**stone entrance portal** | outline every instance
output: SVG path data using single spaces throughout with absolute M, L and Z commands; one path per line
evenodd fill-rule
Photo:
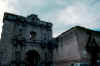
M 30 50 L 26 53 L 25 58 L 26 66 L 37 66 L 39 64 L 40 60 L 40 56 L 38 52 L 34 50 Z

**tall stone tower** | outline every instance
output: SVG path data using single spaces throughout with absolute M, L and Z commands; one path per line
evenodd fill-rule
M 0 66 L 9 66 L 7 65 L 14 66 L 41 66 L 39 65 L 44 66 L 50 66 L 52 58 L 52 54 L 49 50 L 48 48 L 48 44 L 51 44 L 49 43 L 52 39 L 52 24 L 47 22 L 42 21 L 37 17 L 38 16 L 33 14 L 26 17 L 21 16 L 12 14 L 10 13 L 5 13 L 4 16 L 3 21 L 3 25 L 1 37 L 0 44 L 0 64 L 1 64 Z

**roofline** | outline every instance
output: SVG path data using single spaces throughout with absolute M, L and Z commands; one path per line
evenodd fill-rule
M 12 13 L 6 12 L 4 12 L 4 15 L 9 15 L 16 16 L 25 17 L 23 16 L 17 15 Z
M 75 30 L 83 29 L 87 31 L 100 33 L 100 31 L 96 31 L 82 26 L 75 26 L 63 32 L 59 35 L 56 37 L 56 39 L 60 37 L 64 34 L 70 31 Z
M 4 14 L 3 21 L 4 23 L 5 21 L 4 20 L 15 21 L 19 21 L 19 23 L 26 23 L 31 25 L 35 25 L 35 23 L 36 23 L 37 26 L 37 22 L 30 22 L 29 22 L 27 17 L 29 16 L 29 15 L 26 17 L 18 15 L 13 14 L 11 13 L 5 12 Z M 41 20 L 38 21 L 42 23 L 38 23 L 38 25 L 43 26 L 47 26 L 51 28 L 52 27 L 52 23 L 43 21 Z M 12 16 L 13 18 L 8 17 L 8 16 Z M 43 24 L 43 22 L 45 23 L 47 24 Z

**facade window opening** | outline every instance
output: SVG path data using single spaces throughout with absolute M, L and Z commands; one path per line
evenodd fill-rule
M 30 38 L 31 40 L 35 40 L 36 38 L 36 32 L 32 32 L 34 31 L 30 32 Z

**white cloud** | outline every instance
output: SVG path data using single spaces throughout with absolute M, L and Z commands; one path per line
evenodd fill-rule
M 25 6 L 26 5 L 28 7 L 33 7 L 31 6 L 36 7 L 41 7 L 45 4 L 45 0 L 21 0 L 21 3 L 23 4 L 20 4 Z M 19 1 L 20 3 L 20 0 Z
M 95 14 L 97 13 L 93 12 L 93 8 L 88 6 L 89 5 L 85 5 L 81 3 L 77 3 L 72 5 L 68 7 L 67 7 L 59 12 L 59 13 L 56 18 L 58 22 L 62 22 L 62 23 L 67 25 L 65 26 L 71 25 L 75 26 L 76 25 L 84 26 L 90 28 L 94 28 L 92 29 L 96 28 L 100 28 L 100 23 L 97 22 L 100 20 L 100 14 Z
M 3 22 L 2 24 L 4 12 L 6 11 L 7 3 L 7 1 L 6 0 L 4 1 L 5 0 L 0 0 L 0 39 L 1 37 L 2 28 Z
M 9 0 L 8 3 L 8 7 L 7 11 L 13 13 L 25 16 L 31 14 L 31 13 L 35 13 L 35 14 L 41 11 L 40 9 L 43 7 L 45 7 L 46 1 L 47 0 Z
M 6 9 L 7 2 L 2 0 L 0 0 L 0 20 L 1 22 L 4 12 Z

